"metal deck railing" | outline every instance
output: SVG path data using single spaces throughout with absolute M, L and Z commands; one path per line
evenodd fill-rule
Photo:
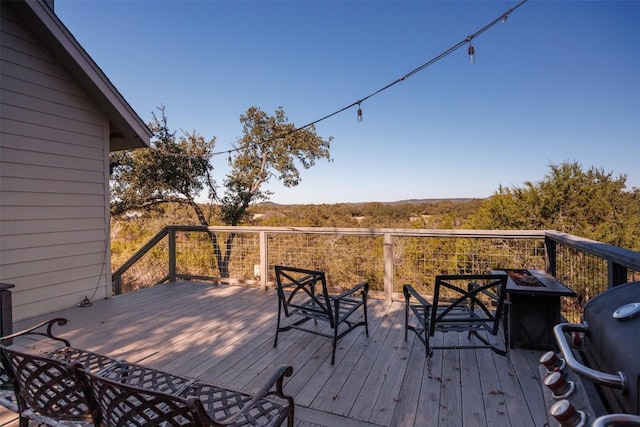
M 280 264 L 324 270 L 333 283 L 346 286 L 362 280 L 369 281 L 373 294 L 391 301 L 400 299 L 402 285 L 409 282 L 426 294 L 431 293 L 435 276 L 439 274 L 471 274 L 499 268 L 534 269 L 544 270 L 575 291 L 578 297 L 563 300 L 563 315 L 570 320 L 577 320 L 585 303 L 592 297 L 612 286 L 640 279 L 640 253 L 567 234 L 548 230 L 458 230 L 292 227 L 230 227 L 168 226 L 161 231 L 112 274 L 113 294 L 119 294 L 160 283 L 181 280 L 200 280 L 265 288 L 274 285 L 273 265 Z

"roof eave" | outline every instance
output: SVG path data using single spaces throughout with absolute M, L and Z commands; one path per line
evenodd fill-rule
M 85 89 L 94 102 L 104 111 L 110 122 L 110 151 L 115 151 L 148 147 L 152 133 L 146 125 L 89 55 L 55 14 L 42 0 L 23 0 L 18 2 L 11 2 L 15 8 L 16 13 L 22 18 L 38 38 L 43 45 L 77 81 L 79 85 Z

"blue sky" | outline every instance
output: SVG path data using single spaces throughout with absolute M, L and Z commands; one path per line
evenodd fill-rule
M 616 176 L 627 175 L 627 188 L 640 187 L 640 1 L 570 1 L 530 0 L 512 12 L 505 24 L 499 23 L 473 40 L 477 61 L 469 63 L 466 45 L 409 78 L 362 103 L 363 122 L 357 123 L 355 107 L 315 125 L 319 135 L 334 138 L 331 147 L 332 162 L 322 161 L 302 174 L 302 183 L 290 190 L 272 182 L 272 201 L 285 204 L 390 201 L 409 199 L 488 197 L 498 189 L 542 180 L 550 171 L 549 165 L 577 161 L 585 168 L 598 167 Z M 356 0 L 243 1 L 56 0 L 56 13 L 146 123 L 158 106 L 165 105 L 170 128 L 197 132 L 207 138 L 216 137 L 216 151 L 226 151 L 241 134 L 240 115 L 253 105 L 271 114 L 280 105 L 294 125 L 304 125 L 362 99 L 432 59 L 518 5 L 520 1 L 378 1 Z M 228 171 L 226 154 L 214 157 L 215 178 L 220 184 Z

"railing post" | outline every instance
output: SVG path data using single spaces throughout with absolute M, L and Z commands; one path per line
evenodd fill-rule
M 548 237 L 545 237 L 544 243 L 545 245 L 545 272 L 549 274 L 554 277 L 556 277 L 557 269 L 557 254 L 556 249 L 557 245 L 556 242 Z
M 383 243 L 384 281 L 384 293 L 386 303 L 392 303 L 394 285 L 393 280 L 394 280 L 393 261 L 393 252 L 392 235 L 389 233 L 384 233 Z
M 122 293 L 122 275 L 120 274 L 115 277 L 115 279 L 112 279 L 112 291 L 114 295 L 121 295 Z
M 268 255 L 267 234 L 265 230 L 259 232 L 260 258 L 260 285 L 262 290 L 266 291 L 267 287 L 268 275 Z
M 176 230 L 172 228 L 168 228 L 168 246 L 169 254 L 168 252 L 169 260 L 168 266 L 169 270 L 168 275 L 170 282 L 176 282 Z
M 627 275 L 628 273 L 626 268 L 612 261 L 608 261 L 607 265 L 608 275 L 608 288 L 611 288 L 617 285 L 622 284 L 627 282 Z

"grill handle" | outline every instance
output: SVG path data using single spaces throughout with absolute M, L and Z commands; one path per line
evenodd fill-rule
M 627 382 L 626 377 L 623 372 L 618 371 L 617 375 L 601 372 L 590 368 L 577 361 L 573 354 L 564 334 L 564 332 L 581 332 L 588 334 L 589 330 L 587 322 L 579 324 L 564 323 L 556 325 L 553 329 L 555 337 L 566 363 L 574 372 L 595 382 L 611 387 L 621 389 L 624 394 L 627 389 Z
M 597 418 L 592 425 L 592 427 L 618 426 L 622 425 L 627 426 L 640 426 L 640 415 L 624 414 L 609 414 Z

